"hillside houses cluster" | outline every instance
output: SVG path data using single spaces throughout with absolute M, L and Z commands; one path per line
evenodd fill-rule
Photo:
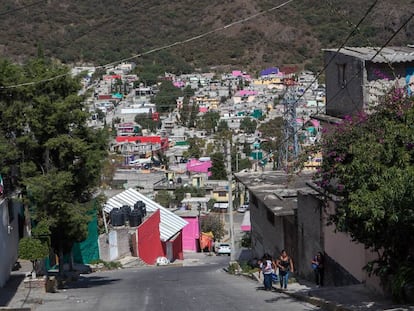
M 182 75 L 165 74 L 164 79 L 170 80 L 176 88 L 190 87 L 195 91 L 189 105 L 197 105 L 199 117 L 210 111 L 216 111 L 233 132 L 233 140 L 249 144 L 256 154 L 238 153 L 238 157 L 251 160 L 252 168 L 236 172 L 231 186 L 233 199 L 242 204 L 249 204 L 249 228 L 251 236 L 251 249 L 254 256 L 260 257 L 266 252 L 275 256 L 284 248 L 293 256 L 298 275 L 311 278 L 310 258 L 318 251 L 323 251 L 327 259 L 327 284 L 336 285 L 363 283 L 379 288 L 378 280 L 369 276 L 362 268 L 375 256 L 362 245 L 353 242 L 347 234 L 339 233 L 326 223 L 326 214 L 318 187 L 312 181 L 313 172 L 322 161 L 321 154 L 311 155 L 305 165 L 306 170 L 293 176 L 282 169 L 274 170 L 273 164 L 264 162 L 258 170 L 261 133 L 247 134 L 240 130 L 240 122 L 247 117 L 264 123 L 279 116 L 285 120 L 292 116 L 288 108 L 286 94 L 290 94 L 295 118 L 290 120 L 302 146 L 314 144 L 321 138 L 323 128 L 339 122 L 345 116 L 362 110 L 369 111 L 373 102 L 390 87 L 396 84 L 407 87 L 407 92 L 413 92 L 414 47 L 387 47 L 379 55 L 374 48 L 345 48 L 338 50 L 324 50 L 326 84 L 319 84 L 314 73 L 274 67 L 264 69 L 256 76 L 237 70 L 218 76 L 212 73 L 198 73 Z M 107 201 L 103 210 L 108 220 L 108 232 L 97 241 L 98 257 L 113 260 L 129 252 L 129 244 L 124 241 L 133 241 L 134 253 L 149 264 L 154 264 L 158 257 L 166 257 L 171 261 L 183 258 L 184 251 L 197 251 L 200 237 L 200 217 L 208 213 L 207 202 L 213 198 L 216 211 L 229 212 L 229 182 L 211 179 L 212 161 L 208 154 L 196 159 L 185 157 L 189 147 L 188 138 L 196 137 L 214 143 L 214 137 L 202 130 L 184 127 L 177 122 L 184 98 L 178 98 L 175 109 L 166 115 L 160 115 L 150 98 L 157 94 L 157 87 L 139 84 L 139 77 L 130 73 L 134 64 L 123 64 L 111 69 L 98 81 L 84 80 L 85 88 L 93 88 L 93 97 L 87 100 L 92 115 L 103 113 L 103 120 L 91 117 L 90 126 L 113 125 L 114 137 L 109 150 L 119 159 L 113 179 L 111 188 L 106 189 Z M 132 228 L 111 228 L 110 212 L 128 206 L 132 211 L 139 200 L 147 206 L 148 215 L 140 218 L 140 224 Z M 187 195 L 178 206 L 161 206 L 153 200 L 158 191 L 174 192 L 177 188 L 186 186 L 203 188 L 206 194 L 203 198 Z M 3 207 L 1 215 L 9 219 L 7 226 L 0 227 L 0 238 L 15 241 L 17 235 L 8 233 L 17 220 L 9 215 L 14 211 L 10 206 L 7 210 Z M 152 132 L 134 121 L 137 114 L 145 114 L 161 123 L 161 128 Z M 0 259 L 0 285 L 5 282 L 6 271 L 16 256 L 16 252 L 7 258 Z M 162 164 L 160 156 L 167 158 L 168 165 Z M 388 64 L 393 64 L 394 72 L 390 73 Z M 104 247 L 107 240 L 112 247 Z

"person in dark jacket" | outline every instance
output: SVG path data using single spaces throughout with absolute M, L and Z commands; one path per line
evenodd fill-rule
M 322 253 L 320 252 L 318 252 L 316 256 L 312 259 L 312 266 L 315 276 L 315 282 L 318 287 L 324 285 L 324 267 L 325 269 L 324 261 L 324 257 Z

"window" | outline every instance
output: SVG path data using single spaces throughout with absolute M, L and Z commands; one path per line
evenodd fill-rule
M 226 197 L 227 196 L 227 192 L 225 191 L 219 191 L 218 194 L 218 196 L 222 197 Z

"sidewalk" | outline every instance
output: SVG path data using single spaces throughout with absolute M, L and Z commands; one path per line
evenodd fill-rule
M 371 291 L 362 284 L 338 287 L 323 287 L 319 288 L 309 282 L 303 280 L 299 280 L 288 284 L 288 288 L 285 290 L 280 289 L 279 284 L 273 284 L 273 288 L 275 291 L 283 293 L 296 299 L 301 300 L 320 307 L 325 310 L 336 311 L 361 311 L 365 310 L 374 311 L 384 310 L 403 311 L 414 311 L 414 306 L 402 305 L 398 305 Z M 259 283 L 263 283 L 263 278 L 259 280 L 257 272 L 253 275 Z
M 0 289 L 0 310 L 17 310 L 24 311 L 31 310 L 32 305 L 41 303 L 41 299 L 45 292 L 44 288 L 26 288 L 24 282 L 26 275 L 30 273 L 32 269 L 32 262 L 24 260 L 19 260 L 20 268 L 17 270 L 11 272 L 10 278 L 3 288 Z

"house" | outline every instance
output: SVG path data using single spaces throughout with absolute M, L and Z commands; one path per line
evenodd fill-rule
M 0 255 L 0 287 L 3 287 L 6 283 L 10 276 L 10 273 L 18 258 L 18 252 L 19 232 L 22 227 L 19 223 L 19 216 L 18 212 L 21 207 L 17 202 L 6 198 L 1 198 L 0 201 Z
M 195 159 L 191 159 L 187 162 L 186 167 L 187 171 L 191 173 L 200 173 L 207 174 L 207 176 L 211 176 L 211 172 L 212 162 L 210 158 L 208 157 L 203 157 L 205 158 Z
M 176 259 L 183 259 L 183 252 L 182 229 L 189 223 L 183 219 L 144 195 L 133 189 L 128 189 L 110 198 L 105 204 L 103 208 L 104 212 L 109 213 L 115 208 L 120 208 L 126 205 L 132 207 L 139 201 L 144 202 L 147 215 L 137 227 L 127 229 L 123 228 L 111 230 L 109 234 L 100 239 L 108 241 L 107 245 L 100 243 L 100 258 L 113 260 L 129 253 L 131 244 L 134 251 L 133 253 L 147 264 L 155 264 L 157 257 L 165 257 L 172 261 Z
M 347 115 L 350 115 L 358 111 L 369 111 L 371 105 L 377 102 L 378 97 L 384 94 L 393 86 L 406 87 L 408 92 L 411 94 L 414 88 L 414 84 L 409 85 L 414 79 L 414 46 L 407 47 L 386 47 L 381 49 L 378 47 L 343 47 L 338 53 L 337 49 L 328 49 L 324 50 L 324 61 L 326 68 L 325 74 L 327 83 L 326 86 L 326 114 L 335 117 L 342 118 Z
M 361 283 L 365 283 L 373 288 L 380 289 L 378 279 L 369 276 L 363 268 L 369 261 L 375 258 L 373 253 L 366 249 L 364 245 L 353 242 L 349 235 L 336 231 L 334 226 L 328 224 L 328 212 L 334 208 L 335 201 L 331 201 L 327 210 L 319 192 L 311 181 L 312 174 L 306 173 L 293 176 L 280 171 L 269 171 L 261 173 L 235 173 L 236 180 L 244 185 L 249 193 L 249 202 L 252 249 L 254 255 L 259 258 L 266 252 L 274 256 L 278 255 L 283 248 L 293 257 L 296 274 L 313 281 L 313 273 L 310 262 L 314 255 L 319 251 L 324 252 L 326 261 L 325 274 L 325 284 L 338 286 Z
M 340 286 L 352 284 L 363 283 L 372 288 L 381 291 L 380 283 L 378 278 L 370 275 L 362 268 L 370 261 L 376 259 L 375 253 L 368 249 L 362 244 L 354 242 L 348 234 L 336 231 L 336 227 L 328 222 L 329 213 L 333 212 L 336 202 L 334 198 L 329 201 L 327 205 L 322 201 L 319 190 L 312 182 L 309 182 L 310 189 L 298 191 L 297 200 L 297 210 L 296 217 L 298 232 L 297 257 L 296 268 L 302 276 L 313 279 L 313 272 L 309 264 L 309 258 L 312 258 L 316 252 L 321 251 L 325 254 L 325 279 L 327 285 L 331 285 Z
M 250 224 L 251 228 L 252 250 L 254 255 L 259 258 L 266 252 L 276 257 L 284 248 L 296 261 L 298 257 L 297 252 L 297 242 L 298 238 L 297 227 L 295 217 L 297 206 L 297 194 L 299 190 L 308 190 L 306 183 L 311 177 L 310 173 L 302 176 L 291 176 L 282 171 L 246 172 L 243 171 L 235 174 L 236 181 L 241 183 L 247 189 L 249 198 Z
M 189 251 L 196 252 L 200 250 L 200 246 L 199 241 L 201 234 L 200 227 L 201 229 L 200 218 L 203 212 L 196 209 L 189 209 L 191 210 L 183 209 L 179 209 L 173 212 L 189 223 L 184 227 L 182 231 L 183 251 Z

